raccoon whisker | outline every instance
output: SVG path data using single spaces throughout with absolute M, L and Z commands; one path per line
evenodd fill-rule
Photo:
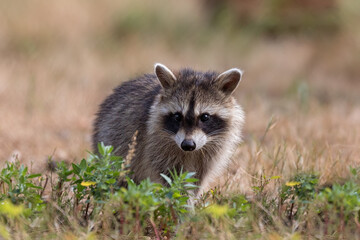
M 213 142 L 218 142 L 216 143 L 222 142 L 227 140 L 229 138 L 221 137 L 213 137 L 215 138 L 211 138 L 212 143 Z
M 205 153 L 205 155 L 215 155 L 213 154 L 219 151 L 211 144 L 207 145 L 204 149 Z
M 208 143 L 210 146 L 215 145 L 216 146 L 220 144 L 223 144 L 226 139 L 222 138 L 220 139 L 210 139 L 208 142 Z
M 224 134 L 227 132 L 225 130 L 219 129 L 221 130 L 217 130 L 210 133 L 209 134 L 208 136 L 212 136 L 220 134 Z
M 210 153 L 208 154 L 212 155 L 216 154 L 220 149 L 219 148 L 217 145 L 219 144 L 215 143 L 213 144 L 211 144 L 208 149 L 209 149 Z M 222 142 L 221 144 L 223 144 Z
M 205 152 L 207 151 L 202 148 L 200 149 L 199 149 L 201 154 L 204 160 L 205 159 L 207 161 L 206 157 L 206 153 Z

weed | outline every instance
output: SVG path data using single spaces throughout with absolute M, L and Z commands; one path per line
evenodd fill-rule
M 41 195 L 43 187 L 41 185 L 41 174 L 31 174 L 28 172 L 28 168 L 16 161 L 15 163 L 6 163 L 6 166 L 1 170 L 0 177 L 0 200 L 10 199 L 12 203 L 17 204 L 24 204 L 28 208 L 32 210 L 39 211 L 44 207 Z
M 105 236 L 116 238 L 140 238 L 147 236 L 156 239 L 167 239 L 175 237 L 179 239 L 197 239 L 210 238 L 239 239 L 245 234 L 252 238 L 258 238 L 262 235 L 277 239 L 283 237 L 296 240 L 315 228 L 319 229 L 317 237 L 324 238 L 335 236 L 344 238 L 360 232 L 360 188 L 357 168 L 350 168 L 351 178 L 343 184 L 334 184 L 330 187 L 319 186 L 319 175 L 311 173 L 299 173 L 285 182 L 280 176 L 267 176 L 261 173 L 252 187 L 254 196 L 249 198 L 242 194 L 221 192 L 218 187 L 204 193 L 198 200 L 193 194 L 197 191 L 195 173 L 169 171 L 169 175 L 161 174 L 166 182 L 164 186 L 146 179 L 137 184 L 130 178 L 131 174 L 122 158 L 114 155 L 112 147 L 100 143 L 98 147 L 99 155 L 91 153 L 88 158 L 70 165 L 60 161 L 55 168 L 55 176 L 29 173 L 28 168 L 18 163 L 7 163 L 1 171 L 0 228 L 0 236 L 5 239 L 12 237 L 16 239 L 49 238 L 101 238 Z M 267 192 L 269 183 L 280 187 L 277 194 Z M 49 178 L 51 183 L 46 191 Z

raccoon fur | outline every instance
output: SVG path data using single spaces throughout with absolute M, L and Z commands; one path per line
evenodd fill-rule
M 134 133 L 138 131 L 135 154 L 131 161 L 131 169 L 134 181 L 138 182 L 149 177 L 152 181 L 165 184 L 164 180 L 159 174 L 162 173 L 169 176 L 169 170 L 196 172 L 195 177 L 199 179 L 200 192 L 205 189 L 212 178 L 221 174 L 229 162 L 232 155 L 237 146 L 241 141 L 241 132 L 244 119 L 244 114 L 242 109 L 236 102 L 232 95 L 241 80 L 242 74 L 241 70 L 234 68 L 219 74 L 215 72 L 200 72 L 188 69 L 173 72 L 161 64 L 155 64 L 155 74 L 148 74 L 133 80 L 126 82 L 114 89 L 113 93 L 101 104 L 94 126 L 93 147 L 96 152 L 98 142 L 114 146 L 117 155 L 126 156 L 129 149 L 129 144 Z

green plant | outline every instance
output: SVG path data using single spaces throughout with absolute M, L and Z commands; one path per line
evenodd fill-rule
M 0 173 L 0 201 L 7 199 L 10 199 L 12 203 L 17 204 L 24 204 L 27 208 L 32 210 L 39 211 L 44 207 L 44 203 L 41 197 L 43 192 L 43 188 L 41 185 L 41 174 L 29 174 L 28 168 L 16 161 L 15 163 L 11 163 L 7 162 L 5 166 Z
M 102 142 L 98 146 L 99 156 L 91 153 L 89 159 L 84 159 L 78 164 L 72 163 L 72 169 L 73 175 L 71 184 L 74 185 L 77 201 L 87 198 L 91 196 L 99 203 L 109 198 L 109 194 L 114 192 L 120 189 L 120 187 L 117 183 L 123 170 L 123 161 L 121 157 L 112 155 L 113 147 L 111 146 L 105 146 Z
M 54 169 L 55 175 L 43 177 L 39 174 L 30 174 L 28 168 L 18 163 L 7 163 L 0 173 L 0 238 L 9 239 L 41 239 L 45 237 L 63 239 L 90 238 L 101 238 L 107 235 L 117 239 L 149 237 L 155 239 L 175 238 L 180 239 L 220 239 L 259 238 L 263 236 L 276 239 L 283 237 L 290 239 L 306 236 L 308 232 L 320 238 L 338 237 L 345 238 L 360 232 L 360 187 L 357 168 L 350 168 L 351 177 L 341 184 L 335 183 L 330 187 L 320 187 L 318 174 L 300 172 L 280 187 L 279 192 L 269 192 L 269 184 L 280 184 L 280 176 L 268 177 L 264 175 L 254 176 L 253 195 L 249 197 L 242 194 L 229 192 L 216 187 L 205 193 L 198 200 L 195 196 L 198 190 L 197 181 L 194 177 L 195 173 L 179 172 L 169 170 L 167 174 L 161 174 L 167 184 L 154 183 L 146 179 L 137 184 L 130 177 L 129 171 L 122 158 L 115 156 L 112 147 L 99 144 L 98 155 L 90 153 L 90 156 L 79 163 L 69 164 L 60 161 Z M 48 181 L 51 185 L 45 190 Z
M 160 204 L 160 199 L 157 198 L 156 191 L 162 187 L 160 184 L 152 183 L 148 178 L 137 185 L 129 178 L 127 178 L 127 188 L 122 188 L 110 196 L 110 200 L 105 204 L 104 211 L 104 221 L 109 225 L 115 225 L 121 234 L 128 234 L 132 232 L 138 235 L 143 235 L 149 222 L 154 226 L 154 213 Z M 156 226 L 153 231 L 157 231 Z
M 111 197 L 109 196 L 120 189 L 120 185 L 121 177 L 124 177 L 126 171 L 124 167 L 124 162 L 121 157 L 116 156 L 112 154 L 113 150 L 113 146 L 106 146 L 102 143 L 98 143 L 98 149 L 99 155 L 91 153 L 88 159 L 84 159 L 78 164 L 73 163 L 71 172 L 60 168 L 60 180 L 62 176 L 64 181 L 68 181 L 67 177 L 72 172 L 71 184 L 75 192 L 75 205 L 79 205 L 82 201 L 87 206 L 83 208 L 83 215 L 84 219 L 88 219 L 90 214 L 95 211 L 100 210 L 96 208 L 98 207 L 101 209 L 103 204 Z M 95 204 L 91 213 L 89 211 L 91 202 Z
M 159 223 L 162 229 L 164 229 L 166 234 L 169 231 L 173 230 L 176 225 L 179 221 L 183 220 L 184 214 L 188 212 L 188 210 L 191 206 L 188 205 L 189 197 L 190 192 L 194 192 L 198 187 L 193 184 L 199 180 L 192 177 L 196 174 L 193 172 L 188 173 L 181 170 L 180 173 L 170 171 L 170 177 L 163 174 L 160 175 L 165 179 L 168 184 L 168 187 L 159 188 L 156 194 L 160 201 L 159 207 L 155 213 L 155 218 L 160 219 Z
M 329 231 L 329 225 L 331 221 L 339 222 L 337 230 L 341 235 L 344 231 L 346 225 L 360 227 L 359 223 L 360 221 L 360 186 L 352 181 L 348 181 L 342 185 L 338 184 L 334 184 L 331 188 L 326 188 L 318 194 L 317 198 L 317 202 L 316 206 L 319 213 L 322 217 L 324 222 L 324 231 L 326 234 L 331 231 Z
M 286 205 L 286 214 L 287 218 L 291 221 L 301 212 L 302 213 L 308 209 L 308 204 L 313 200 L 316 195 L 318 186 L 318 176 L 315 174 L 300 173 L 302 174 L 298 174 L 294 177 L 290 181 L 283 185 L 280 193 L 280 205 Z
M 162 175 L 167 182 L 169 186 L 163 186 L 157 183 L 153 183 L 148 179 L 142 181 L 136 185 L 130 178 L 126 178 L 127 184 L 127 188 L 122 187 L 121 189 L 110 196 L 110 201 L 105 204 L 105 210 L 104 214 L 107 224 L 117 226 L 121 234 L 126 234 L 133 233 L 137 235 L 143 235 L 150 226 L 155 236 L 160 237 L 161 234 L 170 237 L 173 233 L 175 228 L 179 222 L 183 220 L 184 214 L 188 213 L 188 209 L 189 191 L 194 190 L 198 187 L 192 183 L 198 180 L 191 177 L 196 173 L 179 173 L 170 171 L 171 178 L 165 175 Z
M 282 199 L 287 199 L 293 197 L 291 196 L 296 197 L 303 203 L 307 203 L 313 199 L 314 198 L 317 191 L 319 178 L 316 174 L 313 174 L 301 173 L 292 178 L 290 182 L 288 182 L 282 187 L 281 194 Z

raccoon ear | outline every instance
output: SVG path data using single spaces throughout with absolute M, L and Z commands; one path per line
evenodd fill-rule
M 232 69 L 226 71 L 222 73 L 216 78 L 214 82 L 219 86 L 220 90 L 224 92 L 227 95 L 231 95 L 238 85 L 241 80 L 243 72 L 241 70 L 236 68 L 232 68 Z
M 169 88 L 170 87 L 175 83 L 176 79 L 175 75 L 165 66 L 163 64 L 157 63 L 154 66 L 154 70 L 157 77 L 160 82 L 161 86 L 165 89 Z

